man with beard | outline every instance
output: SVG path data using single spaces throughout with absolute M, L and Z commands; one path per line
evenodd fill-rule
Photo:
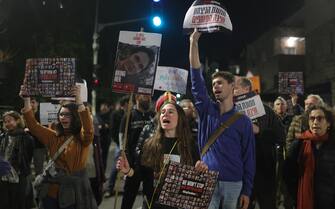
M 126 148 L 125 153 L 126 151 L 127 158 L 131 167 L 134 167 L 135 153 L 136 146 L 141 132 L 146 124 L 150 123 L 151 119 L 154 117 L 155 113 L 150 110 L 151 99 L 150 95 L 143 95 L 139 94 L 135 96 L 136 104 L 131 113 L 129 120 L 127 140 Z M 143 172 L 135 172 L 135 175 L 131 177 L 126 177 L 124 188 L 124 192 L 122 202 L 121 209 L 131 209 L 134 203 L 141 181 L 146 176 L 141 173 Z M 125 130 L 127 114 L 125 114 L 121 122 L 119 134 L 120 143 L 120 147 L 122 147 Z

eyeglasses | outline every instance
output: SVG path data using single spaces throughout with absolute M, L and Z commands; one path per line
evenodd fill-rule
M 319 122 L 323 121 L 325 118 L 325 116 L 309 116 L 309 121 L 314 122 L 315 120 L 315 119 Z
M 69 112 L 62 112 L 58 114 L 60 115 L 58 116 L 65 117 L 70 117 L 73 115 Z

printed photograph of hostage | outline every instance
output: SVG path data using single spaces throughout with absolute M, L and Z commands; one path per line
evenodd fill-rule
M 159 46 L 138 46 L 119 42 L 115 68 L 114 81 L 113 90 L 124 92 L 129 92 L 144 93 L 151 94 L 152 87 L 154 82 L 155 74 L 157 66 L 157 55 L 159 50 Z

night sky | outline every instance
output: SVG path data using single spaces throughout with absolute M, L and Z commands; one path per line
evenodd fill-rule
M 92 37 L 94 25 L 95 1 L 91 0 L 46 0 L 43 6 L 43 0 L 1 0 L 0 5 L 0 31 L 4 31 L 0 36 L 0 49 L 14 49 L 15 57 L 10 61 L 11 77 L 15 81 L 7 83 L 13 90 L 8 96 L 17 91 L 23 78 L 25 59 L 32 57 L 78 57 L 78 75 L 90 81 L 92 73 Z M 243 60 L 241 55 L 247 44 L 256 39 L 262 32 L 279 23 L 285 17 L 296 10 L 303 0 L 255 0 L 251 1 L 239 0 L 222 1 L 229 14 L 234 28 L 232 33 L 204 34 L 200 41 L 201 59 L 208 58 L 210 64 L 215 61 L 222 70 L 230 64 L 240 64 Z M 98 72 L 102 87 L 109 88 L 111 83 L 119 30 L 139 31 L 142 26 L 145 32 L 155 32 L 163 34 L 159 65 L 166 66 L 173 66 L 188 69 L 188 36 L 182 33 L 182 26 L 185 13 L 193 1 L 187 0 L 161 0 L 161 9 L 164 20 L 163 26 L 158 29 L 153 28 L 150 21 L 144 21 L 105 28 L 100 34 L 99 66 Z M 146 17 L 152 14 L 152 0 L 100 0 L 99 15 L 99 23 L 105 23 Z
M 255 0 L 251 1 L 239 0 L 228 0 L 226 1 L 221 1 L 226 8 L 229 14 L 233 24 L 233 32 L 229 34 L 220 33 L 214 34 L 207 34 L 202 37 L 200 46 L 202 58 L 207 57 L 211 63 L 214 61 L 219 63 L 221 67 L 226 67 L 230 64 L 235 64 L 239 62 L 241 53 L 248 43 L 256 39 L 259 34 L 278 23 L 286 16 L 296 9 L 301 0 Z M 114 62 L 114 56 L 119 30 L 131 30 L 138 31 L 142 25 L 145 31 L 163 33 L 160 62 L 160 65 L 167 65 L 188 68 L 188 37 L 182 33 L 182 26 L 185 13 L 193 1 L 187 0 L 161 0 L 162 10 L 164 18 L 164 25 L 158 29 L 153 28 L 150 22 L 143 22 L 112 27 L 104 29 L 101 34 L 103 47 L 102 52 L 108 57 L 102 57 L 102 60 L 109 60 Z M 151 12 L 152 4 L 151 0 L 137 0 L 119 1 L 101 0 L 100 15 L 99 21 L 103 23 L 135 18 L 147 16 Z

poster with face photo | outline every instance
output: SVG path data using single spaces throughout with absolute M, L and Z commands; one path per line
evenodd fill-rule
M 135 32 L 127 31 L 120 31 L 115 64 L 115 69 L 113 79 L 112 91 L 120 93 L 129 93 L 152 94 L 154 82 L 159 56 L 162 35 L 154 33 Z
M 25 77 L 23 85 L 26 87 L 28 96 L 58 97 L 67 96 L 71 96 L 71 91 L 75 83 L 75 70 L 76 66 L 74 58 L 35 58 L 33 59 L 27 59 L 26 62 Z

